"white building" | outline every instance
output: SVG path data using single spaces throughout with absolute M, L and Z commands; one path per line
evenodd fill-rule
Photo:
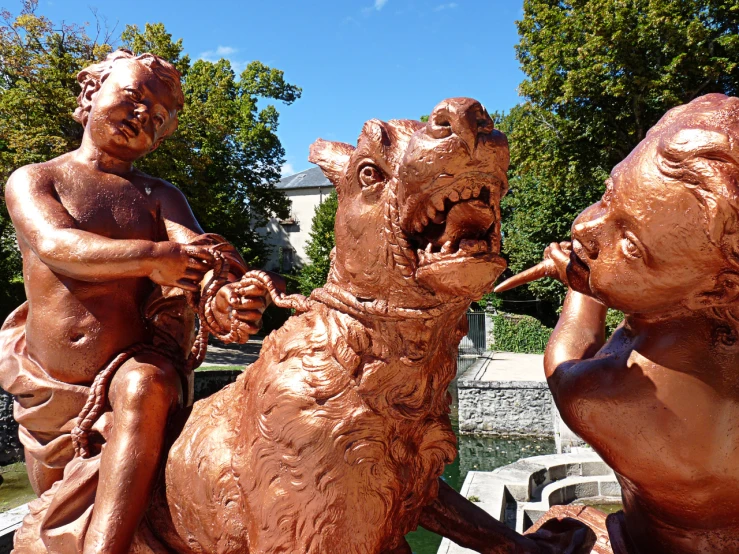
M 267 270 L 286 271 L 299 267 L 308 262 L 306 251 L 312 221 L 317 207 L 333 189 L 332 185 L 317 166 L 291 176 L 283 178 L 276 184 L 276 188 L 282 190 L 292 203 L 290 218 L 282 220 L 272 218 L 265 228 L 259 230 L 267 237 L 267 243 L 273 245 L 271 256 L 266 266 Z

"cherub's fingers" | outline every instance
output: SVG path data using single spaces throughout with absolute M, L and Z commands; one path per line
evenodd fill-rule
M 570 252 L 569 248 L 564 249 L 561 244 L 557 243 L 552 243 L 547 250 L 547 256 L 556 262 L 565 264 L 565 265 L 569 262 L 570 256 Z M 566 243 L 568 245 L 570 244 Z
M 178 287 L 188 291 L 196 291 L 200 288 L 198 284 L 185 278 L 180 278 L 182 279 L 177 280 L 177 285 Z
M 238 287 L 238 293 L 240 297 L 245 298 L 261 298 L 265 297 L 269 293 L 266 287 L 262 285 L 252 284 L 247 285 Z
M 189 280 L 196 281 L 201 281 L 207 271 L 207 268 L 201 268 L 197 269 L 193 268 L 187 268 L 184 273 L 184 278 Z
M 183 248 L 184 252 L 191 258 L 191 261 L 196 261 L 199 263 L 205 263 L 209 266 L 213 264 L 214 260 L 214 256 L 210 248 L 201 246 L 188 245 L 184 245 Z
M 234 310 L 232 314 L 234 318 L 242 322 L 247 323 L 258 325 L 261 327 L 260 323 L 262 318 L 262 311 L 258 310 Z
M 264 311 L 266 308 L 266 303 L 263 298 L 249 298 L 239 297 L 238 303 L 231 307 L 238 311 L 251 310 Z

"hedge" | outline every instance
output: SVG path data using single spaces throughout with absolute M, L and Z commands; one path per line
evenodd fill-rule
M 536 319 L 530 316 L 501 314 L 493 316 L 493 342 L 492 349 L 498 351 L 539 354 L 543 353 L 553 329 L 546 327 Z
M 545 326 L 538 320 L 530 316 L 513 314 L 499 314 L 493 316 L 493 344 L 490 348 L 498 351 L 539 354 L 543 353 L 553 329 Z M 624 314 L 619 311 L 608 309 L 605 325 L 606 329 L 606 339 L 611 336 L 623 319 Z

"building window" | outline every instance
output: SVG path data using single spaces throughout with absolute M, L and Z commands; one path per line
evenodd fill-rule
M 280 272 L 286 272 L 292 270 L 294 265 L 294 250 L 289 247 L 284 247 L 281 249 L 280 264 Z

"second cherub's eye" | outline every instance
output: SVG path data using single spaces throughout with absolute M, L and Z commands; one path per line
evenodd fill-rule
M 359 180 L 362 187 L 364 188 L 373 186 L 384 181 L 385 179 L 383 172 L 376 166 L 372 164 L 366 164 L 359 169 Z
M 638 245 L 635 237 L 631 233 L 627 232 L 624 236 L 621 241 L 621 247 L 623 252 L 627 257 L 632 258 L 641 258 L 642 254 L 641 250 Z

